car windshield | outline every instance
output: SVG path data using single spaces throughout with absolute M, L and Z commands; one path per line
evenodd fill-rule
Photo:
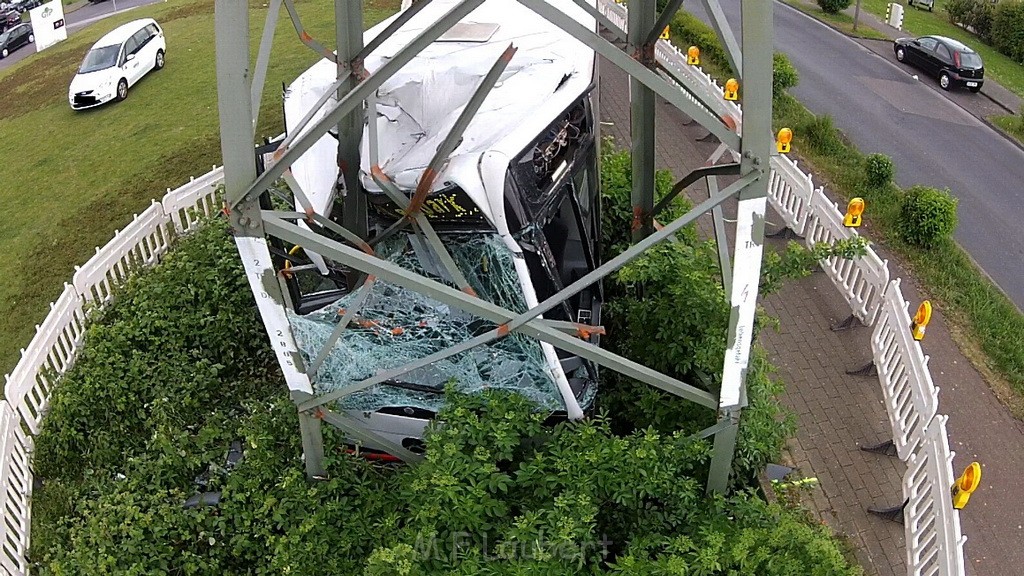
M 961 52 L 960 55 L 962 67 L 967 68 L 982 68 L 982 61 L 978 54 L 974 53 L 969 53 Z
M 13 29 L 7 31 L 6 32 L 0 33 L 0 45 L 5 44 L 10 36 L 11 33 Z
M 87 54 L 79 70 L 79 73 L 86 73 L 113 67 L 116 63 L 120 46 L 116 45 L 111 45 L 92 49 Z

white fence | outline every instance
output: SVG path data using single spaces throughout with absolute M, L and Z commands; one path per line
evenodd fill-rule
M 168 249 L 173 236 L 192 230 L 201 217 L 219 210 L 217 187 L 223 179 L 223 169 L 215 167 L 211 172 L 175 190 L 169 190 L 161 203 L 154 202 L 142 213 L 137 215 L 85 264 L 76 269 L 72 284 L 66 284 L 27 348 L 21 351 L 21 357 L 15 369 L 6 377 L 5 400 L 0 401 L 0 524 L 0 570 L 8 576 L 21 576 L 28 573 L 27 555 L 30 530 L 30 501 L 33 479 L 30 463 L 34 435 L 39 434 L 41 421 L 46 411 L 53 383 L 71 367 L 84 336 L 87 306 L 109 303 L 116 287 L 124 282 L 134 268 L 156 264 Z
M 960 576 L 964 574 L 963 544 L 958 511 L 952 507 L 950 492 L 954 479 L 951 466 L 952 458 L 945 426 L 946 417 L 938 413 L 938 392 L 928 370 L 928 359 L 910 333 L 910 316 L 897 279 L 891 282 L 887 263 L 869 246 L 865 255 L 854 259 L 831 258 L 822 263 L 822 268 L 850 305 L 852 315 L 868 326 L 874 326 L 871 342 L 873 361 L 877 371 L 897 453 L 908 465 L 903 481 L 904 515 L 908 574 L 912 576 Z M 802 172 L 796 162 L 785 156 L 772 156 L 768 199 L 787 227 L 799 236 L 803 236 L 808 248 L 819 242 L 830 242 L 856 236 L 856 231 L 843 225 L 843 213 L 827 197 L 823 188 L 815 188 L 811 176 Z M 671 71 L 670 80 L 685 84 L 686 90 L 707 100 L 704 106 L 721 116 L 730 115 L 741 127 L 741 109 L 735 102 L 725 101 L 718 83 L 698 67 L 686 65 L 686 55 L 668 41 L 658 40 L 655 53 L 658 64 Z M 628 17 L 626 7 L 611 0 L 600 0 L 598 6 L 612 24 L 625 31 Z
M 101 305 L 111 300 L 113 289 L 125 281 L 134 267 L 158 263 L 173 236 L 192 230 L 200 219 L 220 209 L 215 189 L 223 181 L 223 170 L 216 167 L 210 172 L 166 194 L 161 203 L 153 203 L 80 268 L 52 307 L 13 371 L 6 378 L 5 401 L 0 402 L 0 540 L 0 568 L 10 576 L 26 575 L 30 520 L 32 437 L 39 432 L 53 382 L 69 369 L 83 340 L 87 303 Z M 869 246 L 867 256 L 851 260 L 831 259 L 822 266 L 851 306 L 852 313 L 866 325 L 874 325 L 872 349 L 898 454 L 909 466 L 903 481 L 908 571 L 910 575 L 964 575 L 963 543 L 958 515 L 949 497 L 953 480 L 945 417 L 937 414 L 938 390 L 933 384 L 920 345 L 909 337 L 909 314 L 897 281 L 890 283 L 887 265 Z M 857 233 L 842 226 L 842 215 L 821 188 L 814 188 L 811 176 L 802 172 L 787 156 L 772 157 L 769 200 L 787 226 L 809 243 L 850 237 Z M 699 68 L 687 65 L 685 55 L 667 41 L 657 42 L 657 61 L 671 71 L 669 79 L 706 98 L 715 113 L 732 116 L 741 129 L 741 111 L 737 103 L 724 101 L 720 86 Z M 626 8 L 609 0 L 601 0 L 598 7 L 613 23 L 626 30 Z

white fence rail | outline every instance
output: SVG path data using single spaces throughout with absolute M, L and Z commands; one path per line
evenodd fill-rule
M 212 171 L 167 194 L 161 202 L 153 202 L 149 208 L 137 215 L 85 264 L 76 268 L 72 284 L 65 284 L 64 291 L 50 306 L 50 310 L 14 369 L 5 379 L 5 400 L 0 401 L 0 530 L 0 573 L 10 576 L 22 576 L 28 573 L 27 555 L 30 532 L 30 499 L 33 479 L 30 465 L 34 436 L 39 433 L 55 381 L 70 368 L 84 339 L 87 304 L 104 305 L 112 299 L 114 289 L 126 280 L 134 268 L 155 265 L 169 248 L 172 236 L 192 230 L 201 218 L 218 210 L 217 187 L 223 179 L 223 169 L 215 167 Z
M 887 263 L 869 246 L 865 255 L 854 259 L 832 258 L 822 263 L 822 268 L 850 305 L 852 314 L 866 326 L 874 326 L 871 343 L 873 362 L 878 372 L 885 404 L 897 453 L 908 465 L 903 482 L 908 576 L 962 576 L 964 572 L 963 545 L 966 539 L 961 533 L 958 511 L 953 508 L 950 496 L 953 479 L 945 416 L 938 414 L 938 390 L 933 383 L 920 344 L 911 338 L 908 306 L 896 281 L 891 282 Z M 857 232 L 843 225 L 843 215 L 826 196 L 823 188 L 815 188 L 811 176 L 802 172 L 796 162 L 785 156 L 772 156 L 768 199 L 787 227 L 804 238 L 809 248 L 817 242 L 827 242 L 854 237 Z M 725 101 L 720 86 L 700 68 L 686 64 L 686 55 L 668 41 L 658 40 L 655 51 L 657 62 L 670 71 L 673 79 L 686 84 L 687 90 L 706 99 L 704 106 L 721 116 L 730 115 L 741 126 L 741 109 L 735 102 Z M 599 11 L 624 32 L 629 18 L 626 7 L 610 0 L 599 0 Z
M 0 504 L 2 508 L 3 524 L 0 528 L 0 566 L 11 576 L 27 573 L 27 554 L 29 542 L 31 514 L 30 501 L 33 481 L 30 466 L 32 440 L 23 430 L 17 415 L 7 403 L 1 403 L 0 408 L 0 468 Z
M 126 280 L 133 267 L 156 264 L 168 248 L 171 236 L 192 230 L 202 218 L 220 209 L 215 190 L 223 179 L 222 167 L 214 170 L 166 194 L 164 198 L 139 215 L 75 273 L 73 281 L 57 299 L 12 373 L 6 377 L 5 401 L 0 402 L 0 516 L 0 568 L 10 576 L 26 575 L 30 519 L 32 437 L 39 432 L 54 381 L 70 367 L 84 336 L 86 301 L 102 305 L 110 300 L 115 287 Z M 831 259 L 822 266 L 851 306 L 852 313 L 866 325 L 874 325 L 872 349 L 898 454 L 909 465 L 903 481 L 908 575 L 964 575 L 963 543 L 958 512 L 951 507 L 950 492 L 953 479 L 945 416 L 938 415 L 938 389 L 933 385 L 921 347 L 909 337 L 909 315 L 897 281 L 890 283 L 888 265 L 869 247 L 866 256 L 851 260 Z M 806 237 L 808 244 L 853 236 L 855 232 L 843 226 L 839 210 L 788 157 L 772 157 L 769 201 L 791 230 Z M 715 80 L 698 68 L 686 64 L 685 55 L 668 41 L 657 41 L 656 56 L 674 81 L 684 82 L 692 92 L 705 98 L 715 113 L 732 116 L 740 130 L 741 107 L 721 98 L 722 91 Z M 626 30 L 626 8 L 608 0 L 600 0 L 599 9 L 614 24 Z
M 864 256 L 852 259 L 834 256 L 822 262 L 822 267 L 850 305 L 854 316 L 867 326 L 874 324 L 882 305 L 883 293 L 889 281 L 889 274 L 887 262 L 880 259 L 875 251 L 869 247 Z M 819 242 L 831 243 L 837 241 L 850 239 L 858 235 L 854 230 L 843 225 L 843 215 L 835 204 L 828 200 L 822 188 L 813 192 L 807 206 L 808 220 L 805 230 L 805 236 L 808 248 Z
M 223 180 L 223 167 L 214 167 L 210 172 L 198 178 L 192 178 L 190 182 L 174 190 L 168 190 L 162 201 L 162 209 L 173 224 L 174 230 L 179 234 L 189 231 L 204 217 L 208 216 L 220 209 L 216 196 L 216 188 Z
M 903 491 L 907 504 L 905 508 L 905 532 L 908 573 L 929 576 L 962 575 L 966 572 L 963 549 L 966 537 L 961 534 L 959 511 L 953 507 L 949 489 L 955 481 L 952 466 L 953 453 L 949 448 L 946 427 L 946 416 L 936 416 L 927 427 L 923 441 L 918 444 L 908 461 L 908 469 L 903 482 Z
M 772 170 L 770 174 L 769 195 L 773 208 L 779 213 L 788 228 L 798 236 L 803 236 L 811 213 L 809 206 L 814 189 L 811 176 L 803 173 L 798 169 L 796 161 L 786 161 L 787 157 L 775 156 L 771 159 Z
M 21 358 L 13 371 L 6 378 L 4 394 L 8 404 L 17 412 L 28 431 L 33 435 L 38 433 L 41 419 L 46 409 L 53 381 L 68 369 L 73 362 L 84 335 L 84 317 L 83 300 L 72 285 L 66 284 L 63 293 L 50 306 L 50 311 L 42 324 L 36 327 L 36 332 L 28 347 L 22 350 Z
M 115 232 L 114 238 L 102 248 L 97 248 L 94 256 L 82 266 L 77 267 L 73 279 L 75 289 L 87 302 L 95 302 L 101 305 L 108 303 L 112 297 L 114 288 L 127 280 L 132 269 L 138 266 L 156 264 L 169 246 L 168 228 L 169 220 L 163 211 L 162 204 L 154 201 L 144 213 L 135 215 L 132 221 L 125 229 Z
M 883 396 L 892 430 L 893 442 L 900 458 L 905 461 L 909 459 L 911 453 L 925 437 L 924 431 L 937 415 L 939 389 L 934 386 L 930 373 L 927 368 L 928 360 L 918 341 L 913 340 L 909 328 L 911 320 L 908 310 L 908 303 L 904 300 L 898 279 L 890 283 L 887 289 L 882 312 L 871 338 L 874 366 L 878 372 Z

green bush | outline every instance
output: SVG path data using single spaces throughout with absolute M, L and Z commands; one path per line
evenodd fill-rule
M 889 185 L 893 180 L 895 173 L 895 165 L 891 158 L 883 154 L 877 153 L 873 153 L 866 157 L 864 163 L 864 168 L 865 176 L 869 185 L 875 188 L 883 188 Z
M 773 96 L 777 97 L 787 90 L 797 85 L 799 81 L 798 72 L 786 56 L 782 53 L 776 52 L 773 56 Z
M 951 23 L 968 27 L 977 35 L 986 41 L 990 40 L 995 8 L 995 4 L 989 0 L 950 0 L 943 6 Z
M 276 367 L 237 254 L 223 220 L 214 220 L 177 245 L 158 268 L 136 274 L 119 293 L 117 305 L 105 310 L 86 332 L 84 349 L 52 395 L 49 412 L 36 443 L 36 470 L 42 477 L 72 479 L 90 471 L 115 469 L 144 446 L 157 428 L 203 424 L 207 413 L 263 390 L 260 378 Z
M 943 8 L 947 15 L 949 22 L 955 25 L 960 24 L 964 22 L 969 11 L 970 7 L 974 0 L 947 0 Z
M 616 255 L 631 244 L 633 220 L 634 220 L 631 199 L 632 175 L 632 160 L 628 151 L 618 150 L 610 138 L 606 138 L 602 143 L 601 149 L 602 231 L 602 252 L 607 259 Z M 662 214 L 654 215 L 657 222 L 668 223 L 689 211 L 691 205 L 684 194 L 680 194 L 666 208 Z M 655 199 L 656 203 L 666 196 L 672 188 L 674 181 L 671 173 L 666 170 L 658 170 L 655 175 Z M 696 238 L 695 226 L 691 225 L 680 231 L 679 237 Z
M 670 24 L 670 30 L 674 44 L 680 47 L 685 51 L 691 44 L 700 48 L 702 64 L 710 63 L 713 67 L 721 69 L 724 74 L 734 74 L 724 49 L 716 33 L 709 27 L 690 13 L 686 11 L 680 11 L 673 19 Z
M 831 118 L 828 114 L 814 117 L 796 130 L 798 135 L 803 135 L 806 141 L 817 153 L 828 156 L 835 156 L 845 153 L 845 147 L 839 136 L 839 132 L 835 127 Z
M 907 243 L 923 248 L 932 248 L 951 236 L 957 225 L 957 208 L 958 200 L 952 196 L 948 189 L 942 190 L 924 186 L 915 186 L 906 190 L 902 199 L 897 227 L 900 235 Z
M 994 47 L 1015 61 L 1024 64 L 1024 3 L 1020 0 L 1004 0 L 995 6 L 992 18 L 991 35 L 991 40 Z
M 828 14 L 837 14 L 848 8 L 851 4 L 853 0 L 817 0 L 818 5 L 822 10 L 824 12 Z
M 549 426 L 525 397 L 491 391 L 467 397 L 448 391 L 446 404 L 426 433 L 425 461 L 415 466 L 381 465 L 344 453 L 340 432 L 324 426 L 326 480 L 311 483 L 305 477 L 296 410 L 283 387 L 225 225 L 217 220 L 179 244 L 162 265 L 133 279 L 90 328 L 79 362 L 59 384 L 34 459 L 44 485 L 33 494 L 32 571 L 53 574 L 285 574 L 444 575 L 509 574 L 570 575 L 667 573 L 854 576 L 860 570 L 846 563 L 836 543 L 824 529 L 807 523 L 802 513 L 771 505 L 743 490 L 726 498 L 704 494 L 712 444 L 688 435 L 715 420 L 715 412 L 670 396 L 671 407 L 649 426 L 641 409 L 625 433 L 604 416 Z M 711 248 L 690 233 L 624 268 L 616 280 L 625 294 L 611 304 L 609 343 L 632 347 L 641 360 L 678 375 L 719 370 L 729 312 Z M 735 453 L 733 486 L 742 486 L 777 455 L 792 426 L 777 400 L 782 390 L 763 351 L 755 347 L 748 375 L 748 396 Z M 616 205 L 629 204 L 623 186 L 629 156 L 611 155 L 602 167 Z M 220 493 L 219 505 L 185 509 L 184 500 L 205 490 Z M 225 467 L 225 452 L 233 440 L 241 441 L 245 456 L 235 467 Z M 637 384 L 647 394 L 631 398 L 634 405 L 652 401 L 660 391 Z M 629 341 L 647 329 L 646 351 Z M 700 418 L 682 420 L 684 405 Z M 773 283 L 796 269 L 784 265 Z

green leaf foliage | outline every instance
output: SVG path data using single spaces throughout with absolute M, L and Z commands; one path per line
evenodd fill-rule
M 853 0 L 817 0 L 818 5 L 826 14 L 838 14 L 850 6 Z
M 776 97 L 797 85 L 799 81 L 799 76 L 796 69 L 785 54 L 778 52 L 773 54 L 773 96 Z
M 221 221 L 214 221 L 171 252 L 162 265 L 152 270 L 140 271 L 116 294 L 117 304 L 102 312 L 87 330 L 84 349 L 51 398 L 50 411 L 36 444 L 37 473 L 46 478 L 72 479 L 90 471 L 113 469 L 143 446 L 157 429 L 201 425 L 209 413 L 258 392 L 261 380 L 273 367 L 273 359 L 235 250 Z
M 990 34 L 991 42 L 995 48 L 1018 63 L 1024 64 L 1024 1 L 1018 0 L 1005 0 L 995 5 L 991 19 L 991 29 Z
M 604 236 L 602 243 L 607 258 L 613 257 L 630 245 L 634 216 L 631 199 L 632 173 L 632 159 L 628 151 L 616 148 L 610 138 L 606 138 L 601 148 L 602 232 Z M 689 211 L 692 206 L 681 193 L 664 209 L 663 213 L 655 215 L 655 220 L 661 223 L 668 223 Z M 655 203 L 661 201 L 672 189 L 674 182 L 672 174 L 667 170 L 657 170 L 655 176 Z M 696 236 L 695 228 L 691 225 L 684 228 L 677 236 L 687 240 L 694 240 Z
M 32 569 L 38 574 L 470 575 L 663 574 L 724 575 L 856 574 L 825 530 L 808 524 L 801 512 L 771 506 L 743 488 L 778 453 L 793 424 L 777 401 L 782 389 L 762 351 L 755 348 L 748 375 L 748 406 L 742 417 L 735 460 L 733 496 L 710 498 L 704 494 L 711 442 L 689 436 L 714 422 L 714 411 L 606 373 L 600 400 L 606 411 L 581 421 L 552 424 L 524 397 L 489 390 L 469 397 L 448 390 L 446 406 L 425 433 L 426 457 L 417 465 L 375 463 L 348 453 L 339 431 L 324 425 L 327 479 L 315 482 L 305 478 L 295 405 L 287 398 L 226 228 L 216 220 L 179 244 L 163 264 L 129 282 L 112 305 L 92 322 L 80 360 L 58 385 L 34 461 L 43 483 L 34 494 Z M 621 271 L 611 282 L 609 345 L 667 373 L 715 391 L 729 315 L 712 246 L 688 229 Z M 621 249 L 629 242 L 628 154 L 604 155 L 606 241 Z M 807 272 L 807 263 L 841 250 L 831 247 L 806 254 L 794 249 L 768 266 L 775 284 Z M 202 492 L 220 495 L 214 506 L 185 507 L 185 500 Z M 237 465 L 227 465 L 226 453 L 233 440 L 240 442 L 245 455 Z M 661 190 L 672 181 L 667 172 L 658 178 Z M 680 201 L 671 210 L 677 215 L 689 206 Z
M 864 169 L 867 182 L 871 187 L 878 189 L 884 189 L 892 183 L 895 173 L 895 165 L 891 158 L 883 154 L 877 153 L 873 153 L 865 157 L 864 162 Z
M 930 249 L 950 238 L 957 225 L 957 207 L 958 201 L 947 188 L 942 190 L 924 186 L 915 186 L 906 190 L 902 198 L 897 228 L 902 239 L 912 245 L 922 248 Z

